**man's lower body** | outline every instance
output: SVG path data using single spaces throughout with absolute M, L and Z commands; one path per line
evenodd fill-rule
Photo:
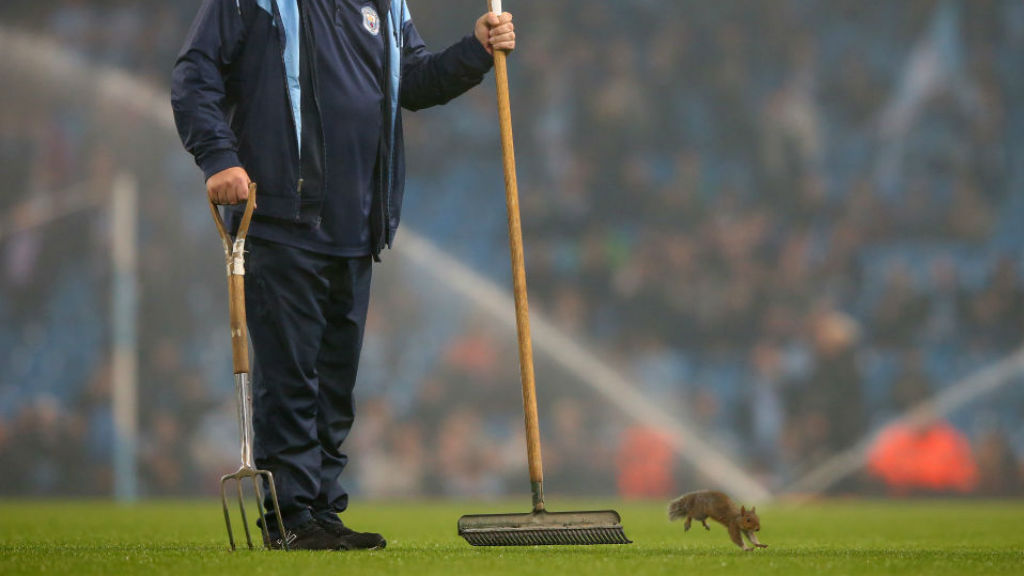
M 338 479 L 348 460 L 341 447 L 352 426 L 354 415 L 353 396 L 370 294 L 372 259 L 330 256 L 253 238 L 247 258 L 246 301 L 249 331 L 254 351 L 253 367 L 255 455 L 257 467 L 273 472 L 284 523 L 295 548 L 382 548 L 386 542 L 379 535 L 355 533 L 343 526 L 337 514 L 347 509 L 348 496 Z M 283 537 L 274 519 L 266 519 L 273 543 Z

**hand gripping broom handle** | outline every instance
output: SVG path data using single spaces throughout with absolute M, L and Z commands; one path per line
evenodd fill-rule
M 535 384 L 523 246 L 520 217 L 507 70 L 507 53 L 502 50 L 493 50 L 503 160 L 511 260 L 513 275 L 516 318 L 522 390 L 524 407 L 527 450 L 534 512 L 544 511 L 543 472 Z M 489 9 L 496 14 L 502 14 L 501 0 L 489 0 Z

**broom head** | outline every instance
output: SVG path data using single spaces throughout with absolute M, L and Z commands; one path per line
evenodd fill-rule
M 627 544 L 631 542 L 624 533 L 619 514 L 613 510 L 578 512 L 550 512 L 542 511 L 530 513 L 472 515 L 462 516 L 458 522 L 458 534 L 475 546 L 509 546 Z

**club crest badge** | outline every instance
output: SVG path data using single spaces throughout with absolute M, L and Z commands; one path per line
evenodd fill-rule
M 363 26 L 368 32 L 374 36 L 378 36 L 380 31 L 380 19 L 376 10 L 371 6 L 367 6 L 362 8 L 361 12 L 363 17 Z

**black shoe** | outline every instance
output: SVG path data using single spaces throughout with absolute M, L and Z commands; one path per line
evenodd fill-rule
M 310 521 L 292 530 L 287 531 L 286 536 L 289 550 L 339 550 L 338 537 L 315 521 Z M 279 550 L 284 548 L 282 538 L 272 539 L 269 543 L 264 535 L 264 542 L 270 549 Z
M 382 549 L 386 547 L 387 543 L 386 539 L 381 534 L 366 532 L 358 532 L 351 529 L 344 525 L 340 520 L 334 521 L 326 521 L 320 518 L 314 520 L 320 527 L 334 536 L 337 550 L 369 550 Z

